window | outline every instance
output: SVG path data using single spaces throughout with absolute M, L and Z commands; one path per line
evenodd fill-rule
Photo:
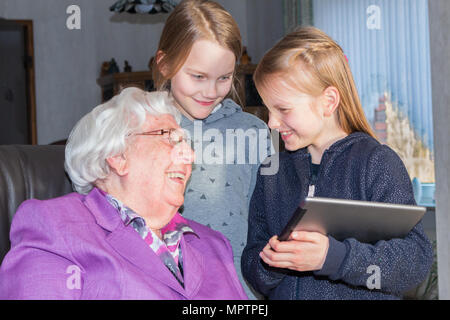
M 290 4 L 291 14 L 286 14 L 285 27 L 292 29 L 292 8 L 296 9 L 297 25 L 312 24 L 325 32 L 340 44 L 349 60 L 365 113 L 377 134 L 380 142 L 387 144 L 397 152 L 405 164 L 412 179 L 417 178 L 422 182 L 434 183 L 434 168 L 430 58 L 428 11 L 428 0 L 285 0 L 285 13 Z M 313 7 L 309 16 L 304 10 Z

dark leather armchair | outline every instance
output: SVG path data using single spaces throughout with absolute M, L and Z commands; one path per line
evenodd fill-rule
M 63 195 L 72 192 L 72 188 L 71 183 L 64 170 L 64 150 L 65 146 L 59 145 L 41 145 L 37 146 L 27 145 L 0 145 L 0 264 L 10 248 L 9 233 L 11 223 L 16 210 L 23 201 L 33 198 L 40 199 L 47 199 Z

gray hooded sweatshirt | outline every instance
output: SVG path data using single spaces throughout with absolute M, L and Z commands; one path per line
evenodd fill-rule
M 245 112 L 232 99 L 225 99 L 206 119 L 193 121 L 183 116 L 181 122 L 181 127 L 189 132 L 192 146 L 195 151 L 195 158 L 191 177 L 186 187 L 184 204 L 182 209 L 183 216 L 205 225 L 224 234 L 230 241 L 233 249 L 235 266 L 239 277 L 250 299 L 257 298 L 242 277 L 240 263 L 242 253 L 247 241 L 249 202 L 255 186 L 257 173 L 259 166 L 273 151 L 270 133 L 265 123 L 257 117 Z

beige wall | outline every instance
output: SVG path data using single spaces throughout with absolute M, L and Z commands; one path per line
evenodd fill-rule
M 115 58 L 121 70 L 123 70 L 124 60 L 128 60 L 134 71 L 147 70 L 148 61 L 155 52 L 167 14 L 145 15 L 115 14 L 110 12 L 109 8 L 116 0 L 0 0 L 0 18 L 13 19 L 32 19 L 34 24 L 35 71 L 37 115 L 37 132 L 39 144 L 46 144 L 67 138 L 71 129 L 82 116 L 101 102 L 101 91 L 96 82 L 102 62 Z M 247 0 L 217 0 L 234 16 L 240 28 L 244 44 L 249 47 L 249 54 L 257 61 L 269 44 L 265 35 L 283 21 L 270 21 L 271 16 L 276 16 L 273 9 L 265 10 L 261 3 L 272 6 L 279 1 L 263 0 L 257 6 L 253 3 L 248 11 Z M 69 16 L 66 12 L 68 5 L 77 4 L 81 10 L 81 30 L 69 30 L 66 26 L 66 21 Z M 265 15 L 266 24 L 258 29 L 253 17 L 260 13 Z M 281 6 L 274 6 L 278 11 L 281 15 Z M 248 41 L 248 32 L 252 41 Z M 264 39 L 265 45 L 259 45 Z
M 140 20 L 131 22 L 123 17 L 117 17 L 107 9 L 115 1 L 107 0 L 3 0 L 0 3 L 0 17 L 10 19 L 32 19 L 34 28 L 35 73 L 37 114 L 37 132 L 39 144 L 47 144 L 67 137 L 71 129 L 78 120 L 101 101 L 101 92 L 96 80 L 99 74 L 102 61 L 109 60 L 114 56 L 122 70 L 125 58 L 138 71 L 146 68 L 149 58 L 156 48 L 158 38 L 164 23 L 160 16 L 146 16 Z M 66 25 L 66 21 L 69 16 L 65 11 L 70 4 L 77 4 L 81 10 L 81 30 L 69 30 Z

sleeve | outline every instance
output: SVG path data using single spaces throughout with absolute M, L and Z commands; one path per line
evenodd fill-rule
M 64 238 L 56 224 L 47 210 L 44 202 L 36 200 L 30 200 L 23 203 L 19 208 L 13 220 L 10 233 L 11 249 L 5 257 L 0 269 L 0 299 L 79 299 L 81 291 L 80 276 L 81 269 L 71 260 L 67 247 L 64 242 Z
M 340 280 L 354 286 L 370 287 L 371 276 L 376 274 L 374 270 L 378 271 L 379 280 L 377 289 L 387 293 L 399 294 L 418 285 L 423 281 L 430 270 L 433 258 L 432 246 L 423 229 L 422 223 L 420 221 L 404 239 L 394 239 L 387 241 L 379 241 L 373 245 L 359 242 L 353 238 L 340 242 L 330 237 L 330 245 L 327 257 L 322 269 L 314 273 L 319 276 L 327 276 L 332 280 Z M 366 195 L 369 201 L 405 204 L 415 204 L 411 183 L 407 171 L 398 155 L 387 146 L 381 144 L 371 155 L 368 161 L 366 173 L 367 185 Z
M 278 286 L 285 276 L 284 270 L 270 267 L 261 260 L 259 254 L 272 236 L 268 233 L 268 229 L 265 215 L 264 200 L 264 188 L 263 183 L 264 177 L 258 174 L 256 185 L 250 203 L 249 211 L 247 243 L 242 255 L 241 262 L 241 267 L 244 276 L 254 289 L 267 297 L 271 290 Z

